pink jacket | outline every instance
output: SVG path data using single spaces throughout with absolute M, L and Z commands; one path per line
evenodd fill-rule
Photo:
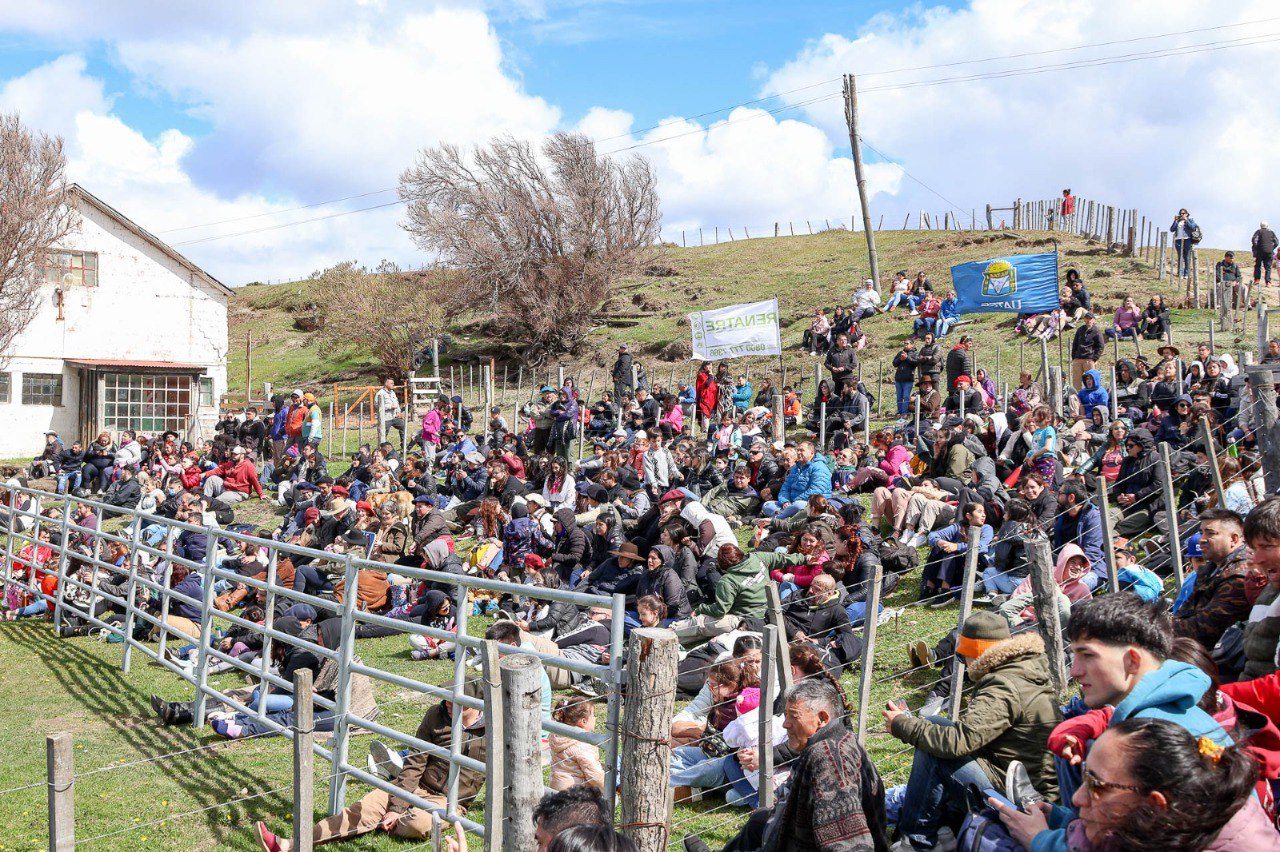
M 662 417 L 660 423 L 666 423 L 670 425 L 673 432 L 679 434 L 683 432 L 683 421 L 684 417 L 683 412 L 680 406 L 676 405 Z
M 905 445 L 895 444 L 889 448 L 884 457 L 879 463 L 879 467 L 892 477 L 900 476 L 903 472 L 903 465 L 909 462 L 912 456 L 911 452 Z
M 603 790 L 604 776 L 598 748 L 560 734 L 551 734 L 548 738 L 548 743 L 551 754 L 551 769 L 548 787 L 555 791 L 562 791 L 579 784 L 591 784 Z
M 824 549 L 814 556 L 810 562 L 796 566 L 792 570 L 795 584 L 801 588 L 807 589 L 811 584 L 814 578 L 823 573 L 824 564 L 831 559 Z M 771 577 L 777 582 L 782 582 L 785 573 L 780 570 L 771 571 Z
M 433 408 L 424 415 L 422 424 L 421 437 L 424 443 L 429 443 L 439 448 L 440 442 L 440 431 L 442 427 L 442 417 L 439 411 Z

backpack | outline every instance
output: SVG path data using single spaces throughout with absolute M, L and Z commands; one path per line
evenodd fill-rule
M 993 808 L 987 807 L 980 811 L 969 813 L 965 818 L 957 835 L 957 852 L 1022 852 L 1023 847 L 1010 835 Z
M 1199 244 L 1203 238 L 1200 226 L 1197 223 L 1192 230 L 1190 238 L 1192 244 Z
M 879 555 L 884 571 L 896 574 L 905 573 L 918 567 L 919 557 L 916 549 L 906 546 L 896 538 L 890 537 L 882 541 L 879 548 Z

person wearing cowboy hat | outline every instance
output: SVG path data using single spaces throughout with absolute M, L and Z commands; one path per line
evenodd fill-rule
M 934 374 L 924 373 L 917 382 L 917 392 L 909 398 L 908 412 L 913 414 L 917 405 L 920 407 L 921 419 L 928 421 L 932 421 L 936 419 L 942 404 L 941 396 L 935 387 Z
M 618 549 L 608 551 L 609 556 L 592 571 L 583 585 L 578 591 L 594 595 L 611 596 L 615 594 L 632 594 L 637 584 L 643 568 L 644 559 L 637 545 L 632 542 L 624 542 Z

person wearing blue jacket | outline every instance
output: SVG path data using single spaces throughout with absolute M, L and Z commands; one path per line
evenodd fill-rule
M 733 404 L 738 414 L 742 414 L 751 406 L 751 402 L 753 395 L 753 388 L 745 375 L 740 375 L 737 380 L 732 397 Z
M 1173 240 L 1179 265 L 1179 277 L 1184 278 L 1190 277 L 1191 256 L 1193 245 L 1199 241 L 1198 234 L 1199 228 L 1194 219 L 1191 218 L 1187 209 L 1182 207 L 1169 229 L 1174 235 Z
M 1096 369 L 1091 369 L 1084 372 L 1082 379 L 1082 386 L 1077 394 L 1084 411 L 1091 412 L 1095 406 L 1102 406 L 1109 410 L 1110 404 L 1110 396 L 1107 390 L 1102 384 L 1101 372 Z
M 946 298 L 942 300 L 936 325 L 935 338 L 943 338 L 960 318 L 958 307 L 958 300 L 954 291 L 948 291 Z
M 1210 677 L 1197 667 L 1171 659 L 1174 640 L 1171 618 L 1161 605 L 1145 603 L 1133 592 L 1121 592 L 1075 604 L 1067 629 L 1072 655 L 1071 676 L 1081 685 L 1081 698 L 1064 708 L 1068 718 L 1050 738 L 1050 749 L 1056 752 L 1061 800 L 1068 803 L 1081 782 L 1081 767 L 1092 739 L 1082 740 L 1071 731 L 1100 726 L 1108 727 L 1133 718 L 1158 718 L 1177 724 L 1196 737 L 1205 737 L 1222 746 L 1233 745 L 1230 735 L 1198 704 L 1211 685 Z M 1015 837 L 1030 837 L 1030 852 L 1068 852 L 1066 826 L 1078 816 L 1071 807 L 1042 805 L 1026 814 L 1002 806 L 997 810 Z M 1109 720 L 1105 716 L 1079 727 L 1070 717 L 1111 707 Z
M 286 404 L 286 400 L 280 393 L 272 396 L 273 413 L 268 435 L 272 448 L 271 462 L 278 463 L 283 456 L 288 438 L 286 431 L 289 412 L 289 408 Z
M 797 448 L 797 462 L 788 472 L 775 500 L 764 504 L 762 511 L 766 517 L 788 518 L 806 507 L 808 499 L 816 493 L 830 498 L 832 491 L 832 472 L 825 456 L 818 456 L 813 441 L 802 441 Z
M 1081 581 L 1092 590 L 1107 579 L 1107 568 L 1103 550 L 1104 543 L 1099 510 L 1089 499 L 1088 491 L 1082 483 L 1070 481 L 1063 484 L 1057 495 L 1059 513 L 1054 523 L 1053 540 L 1055 558 L 1066 543 L 1076 543 L 1089 560 L 1091 572 Z
M 955 523 L 928 534 L 929 556 L 922 574 L 921 585 L 921 600 L 946 591 L 958 596 L 963 584 L 966 558 L 970 547 L 969 526 L 979 526 L 980 530 L 977 544 L 979 555 L 978 576 L 991 560 L 991 546 L 995 531 L 986 521 L 985 504 L 976 500 L 966 504 L 961 518 Z

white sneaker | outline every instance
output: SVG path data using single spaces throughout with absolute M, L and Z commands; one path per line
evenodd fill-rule
M 370 745 L 369 760 L 377 766 L 379 775 L 388 779 L 394 778 L 399 775 L 404 765 L 404 760 L 397 751 L 393 750 L 381 741 L 375 740 Z
M 917 548 L 928 545 L 928 538 L 927 534 L 918 532 L 913 536 L 909 545 L 910 547 Z

